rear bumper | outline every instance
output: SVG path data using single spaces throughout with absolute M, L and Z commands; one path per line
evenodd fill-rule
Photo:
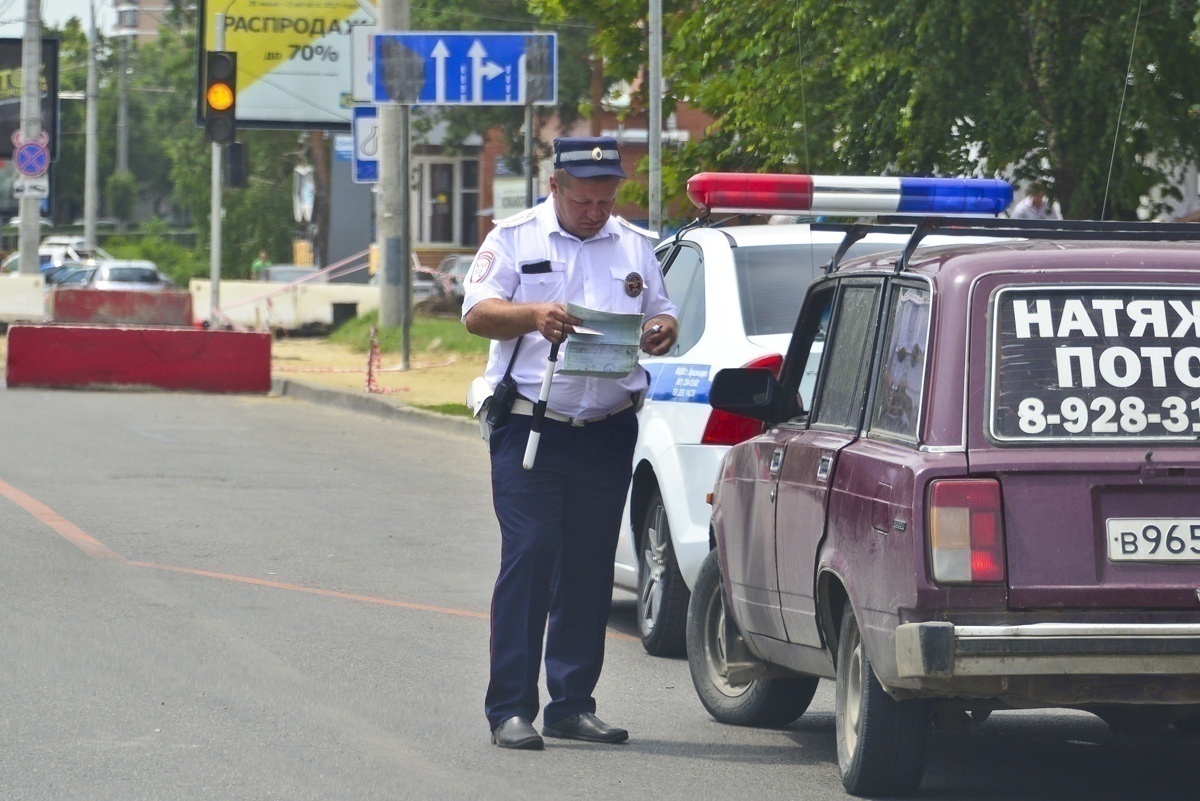
M 1054 674 L 1200 676 L 1200 624 L 1062 624 L 1048 623 L 1024 625 L 959 626 L 946 622 L 905 623 L 896 628 L 897 670 L 902 679 L 945 679 L 963 677 L 1046 676 Z

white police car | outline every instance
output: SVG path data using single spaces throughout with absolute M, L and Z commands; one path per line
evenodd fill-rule
M 814 230 L 808 223 L 686 228 L 656 249 L 669 293 L 679 310 L 679 337 L 668 356 L 642 358 L 651 379 L 634 454 L 634 474 L 624 514 L 614 573 L 616 586 L 635 592 L 640 635 L 648 654 L 682 655 L 690 589 L 710 548 L 708 494 L 713 486 L 719 462 L 731 446 L 762 432 L 758 422 L 711 409 L 707 402 L 712 379 L 722 367 L 759 366 L 779 370 L 806 289 L 845 238 L 841 232 Z M 707 211 L 766 214 L 999 213 L 1011 200 L 1011 188 L 1002 181 L 953 179 L 831 178 L 816 176 L 708 173 L 694 176 L 687 186 L 694 203 Z M 907 236 L 869 233 L 850 250 L 848 257 L 901 248 Z M 931 236 L 925 246 L 939 243 Z

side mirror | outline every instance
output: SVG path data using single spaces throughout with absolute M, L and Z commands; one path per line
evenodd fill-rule
M 771 425 L 786 419 L 782 389 L 772 370 L 760 368 L 728 368 L 719 371 L 714 378 L 709 394 L 709 403 L 715 409 L 761 421 Z

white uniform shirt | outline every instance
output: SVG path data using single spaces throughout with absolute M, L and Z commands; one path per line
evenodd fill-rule
M 677 317 L 677 310 L 666 294 L 662 275 L 649 236 L 614 215 L 597 235 L 583 241 L 561 229 L 551 198 L 531 209 L 498 222 L 482 243 L 466 279 L 462 319 L 478 302 L 491 298 L 520 303 L 546 302 L 573 303 L 597 310 L 622 313 L 642 313 L 643 320 L 663 313 Z M 645 369 L 639 364 L 624 378 L 603 378 L 555 375 L 551 387 L 547 408 L 561 414 L 584 419 L 603 415 L 629 401 L 632 393 L 645 390 L 649 381 Z M 521 395 L 533 401 L 538 398 L 551 344 L 537 331 L 524 335 L 512 373 Z M 493 340 L 484 377 L 494 388 L 504 375 L 517 340 Z M 549 272 L 523 273 L 520 267 L 545 261 L 551 263 Z M 627 284 L 637 285 L 632 273 L 640 277 L 641 292 L 632 296 L 627 290 Z

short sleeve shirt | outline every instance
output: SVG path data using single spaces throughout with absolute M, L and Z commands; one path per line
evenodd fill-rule
M 488 234 L 476 255 L 465 282 L 463 317 L 479 302 L 493 298 L 519 303 L 549 302 L 574 303 L 598 310 L 621 313 L 641 313 L 643 320 L 663 313 L 677 317 L 677 310 L 667 296 L 661 272 L 648 234 L 613 215 L 597 235 L 583 241 L 561 229 L 551 197 L 538 206 L 502 221 Z M 639 364 L 623 379 L 556 375 L 551 385 L 548 408 L 564 415 L 584 418 L 602 415 L 625 404 L 633 393 L 646 389 L 648 381 L 646 370 Z M 512 373 L 522 397 L 537 399 L 551 344 L 537 332 L 524 335 Z M 492 342 L 484 378 L 494 387 L 501 380 L 512 356 L 516 340 Z M 541 264 L 532 272 L 527 266 L 549 261 L 549 271 Z

